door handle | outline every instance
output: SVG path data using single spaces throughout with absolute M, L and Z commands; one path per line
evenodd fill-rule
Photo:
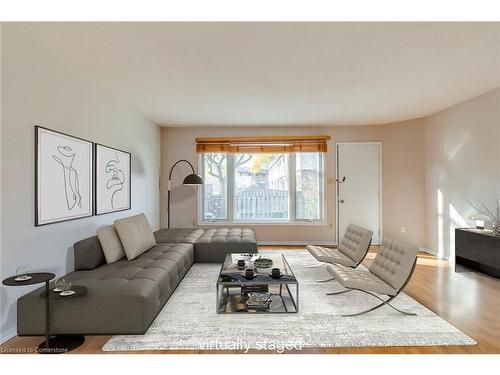
M 340 200 L 340 203 L 344 203 L 344 200 Z

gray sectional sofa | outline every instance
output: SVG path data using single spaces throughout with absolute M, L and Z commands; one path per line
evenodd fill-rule
M 157 243 L 190 243 L 194 244 L 194 262 L 199 263 L 223 263 L 226 253 L 242 252 L 253 253 L 257 253 L 257 247 L 254 229 L 246 228 L 228 228 L 206 229 L 196 229 L 184 228 L 182 229 L 162 229 L 154 233 Z
M 218 228 L 216 229 L 162 229 L 154 233 L 157 244 L 133 260 L 122 259 L 110 264 L 106 263 L 102 248 L 97 236 L 82 240 L 74 244 L 75 271 L 64 276 L 74 284 L 88 287 L 85 296 L 51 301 L 51 314 L 50 318 L 51 334 L 142 334 L 146 331 L 194 262 L 222 263 L 227 252 L 240 252 L 257 253 L 257 245 L 254 230 L 246 228 Z M 44 288 L 40 288 L 18 299 L 17 306 L 17 323 L 18 335 L 44 335 L 45 321 Z

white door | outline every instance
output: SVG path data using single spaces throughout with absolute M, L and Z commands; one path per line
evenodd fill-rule
M 337 213 L 338 221 L 337 225 L 339 242 L 341 241 L 348 225 L 353 224 L 373 230 L 372 244 L 380 244 L 380 223 L 381 211 L 380 199 L 381 195 L 380 172 L 381 143 L 338 143 L 337 148 Z

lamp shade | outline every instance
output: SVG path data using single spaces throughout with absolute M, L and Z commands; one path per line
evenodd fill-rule
M 204 183 L 202 177 L 194 173 L 189 175 L 184 178 L 183 183 L 185 185 L 201 185 Z

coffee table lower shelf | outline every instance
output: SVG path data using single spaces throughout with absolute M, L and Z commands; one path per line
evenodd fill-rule
M 243 285 L 225 285 L 217 283 L 217 313 L 222 314 L 254 313 L 259 314 L 282 313 L 298 313 L 298 284 L 268 284 L 268 292 L 271 293 L 271 302 L 268 309 L 257 309 L 249 307 L 245 304 L 248 298 L 246 294 L 241 291 Z

